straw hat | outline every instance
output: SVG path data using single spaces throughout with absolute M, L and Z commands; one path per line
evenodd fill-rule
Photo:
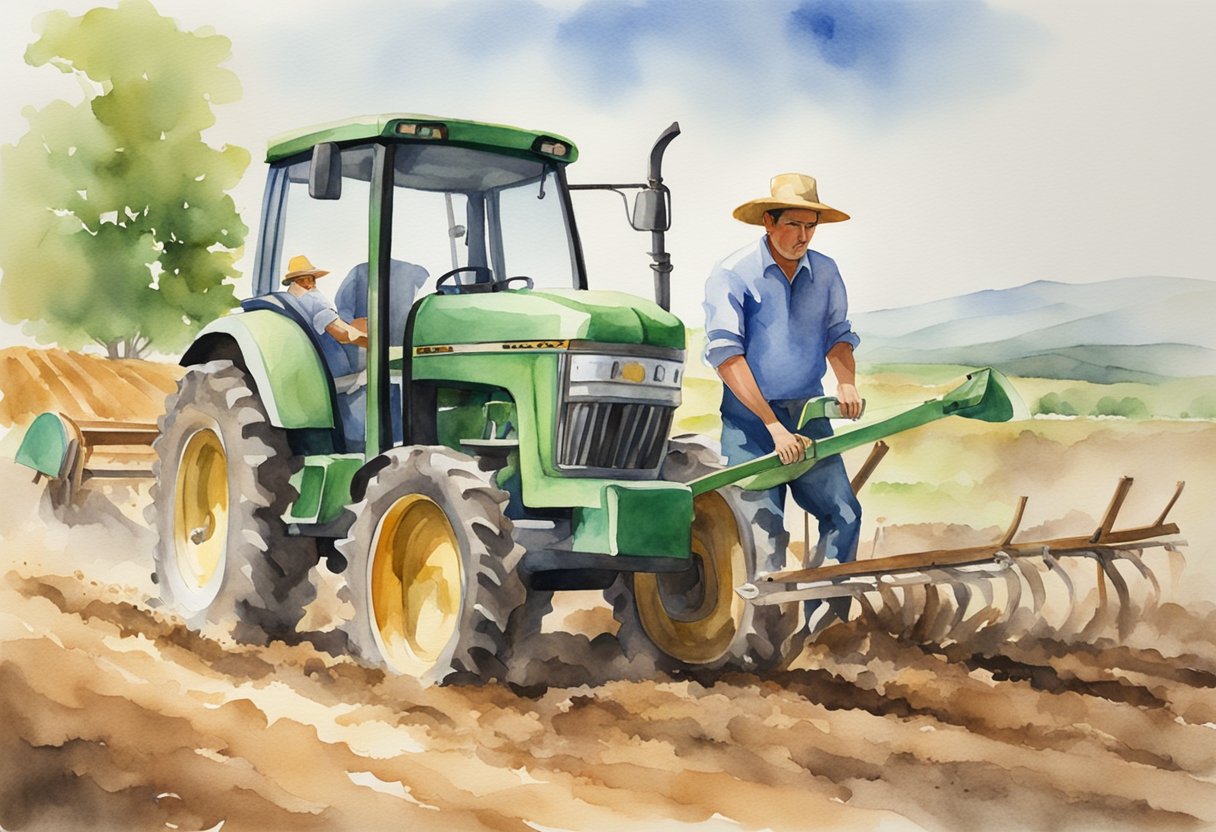
M 297 255 L 290 259 L 288 267 L 288 272 L 282 279 L 282 284 L 288 284 L 297 279 L 311 276 L 317 278 L 327 275 L 329 271 L 316 269 L 305 255 Z
M 799 209 L 816 211 L 819 215 L 818 222 L 823 223 L 844 221 L 849 219 L 849 215 L 819 202 L 816 180 L 812 177 L 796 173 L 784 173 L 773 177 L 770 182 L 771 197 L 752 200 L 741 205 L 733 211 L 734 218 L 746 223 L 756 225 L 763 225 L 763 216 L 766 211 L 781 209 Z

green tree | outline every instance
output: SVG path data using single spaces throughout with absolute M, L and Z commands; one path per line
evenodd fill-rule
M 247 150 L 235 146 L 211 147 L 201 134 L 215 123 L 212 106 L 235 101 L 241 95 L 237 76 L 219 65 L 230 55 L 231 41 L 208 30 L 184 32 L 145 0 L 120 0 L 116 8 L 94 8 L 78 18 L 58 10 L 38 18 L 39 37 L 24 54 L 29 65 L 54 67 L 78 80 L 85 94 L 79 103 L 57 100 L 40 110 L 28 107 L 23 113 L 31 128 L 15 145 L 0 147 L 0 314 L 43 344 L 55 342 L 74 349 L 90 343 L 102 345 L 110 357 L 139 356 L 153 346 L 165 352 L 181 349 L 204 324 L 237 304 L 231 283 L 238 275 L 234 266 L 247 232 L 227 191 L 236 185 L 250 160 Z
M 1077 416 L 1077 411 L 1074 406 L 1064 399 L 1057 392 L 1049 392 L 1039 399 L 1034 408 L 1034 413 L 1070 416 Z
M 1119 416 L 1131 419 L 1150 419 L 1150 413 L 1142 400 L 1136 397 L 1124 397 L 1118 400 L 1112 396 L 1105 396 L 1098 401 L 1091 415 L 1098 416 Z
M 1188 414 L 1192 417 L 1206 419 L 1216 419 L 1216 395 L 1208 394 L 1204 394 L 1194 399 L 1191 403 L 1187 412 L 1182 414 L 1185 418 Z

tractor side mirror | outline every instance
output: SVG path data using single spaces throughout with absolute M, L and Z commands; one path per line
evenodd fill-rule
M 314 145 L 309 171 L 309 194 L 313 199 L 336 200 L 341 197 L 342 184 L 341 153 L 336 143 L 329 142 Z
M 634 201 L 631 223 L 634 229 L 639 231 L 666 232 L 670 227 L 670 220 L 667 208 L 667 192 L 665 188 L 657 189 L 647 188 L 638 192 Z

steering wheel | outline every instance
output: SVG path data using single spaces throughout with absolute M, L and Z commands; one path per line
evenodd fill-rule
M 442 294 L 450 294 L 473 293 L 493 291 L 497 284 L 493 282 L 493 274 L 490 268 L 483 266 L 465 266 L 450 270 L 439 277 L 436 282 L 436 291 Z M 451 286 L 444 286 L 445 281 L 459 274 L 468 272 L 473 273 L 478 278 L 482 278 L 471 284 L 461 284 L 453 282 Z
M 525 288 L 531 290 L 534 286 L 534 280 L 529 276 L 514 276 L 494 282 L 491 269 L 484 266 L 465 266 L 450 270 L 439 277 L 436 282 L 436 291 L 442 294 L 453 294 L 509 291 L 513 283 L 522 282 Z M 477 279 L 473 284 L 462 284 L 454 282 L 450 285 L 445 285 L 445 281 L 459 274 L 468 272 L 472 273 L 478 278 L 488 278 L 487 280 Z

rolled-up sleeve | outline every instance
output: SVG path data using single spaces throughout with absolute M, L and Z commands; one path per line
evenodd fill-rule
M 706 338 L 705 359 L 714 369 L 731 357 L 744 354 L 744 340 L 745 330 L 743 306 L 745 290 L 740 279 L 733 272 L 716 265 L 707 281 L 704 307 L 706 318 Z
M 318 334 L 324 333 L 329 325 L 340 319 L 336 311 L 331 308 L 321 310 L 315 313 L 313 317 L 313 324 L 314 328 Z
M 314 288 L 298 298 L 298 303 L 310 320 L 311 325 L 317 334 L 323 334 L 328 326 L 339 319 L 339 315 L 334 307 L 329 303 L 328 299 Z
M 851 322 L 847 319 L 848 307 L 846 289 L 837 271 L 829 293 L 828 304 L 828 316 L 825 344 L 827 351 L 839 343 L 848 343 L 854 350 L 860 345 L 860 337 L 852 331 Z

